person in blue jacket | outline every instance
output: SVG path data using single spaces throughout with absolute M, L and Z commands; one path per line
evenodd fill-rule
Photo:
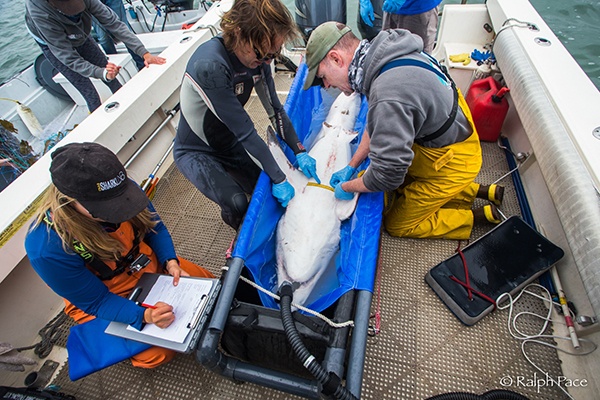
M 248 206 L 248 196 L 252 193 L 262 168 L 272 181 L 272 194 L 285 208 L 294 195 L 294 190 L 277 164 L 264 141 L 260 137 L 251 119 L 244 107 L 254 89 L 277 132 L 294 152 L 299 166 L 306 176 L 320 182 L 316 172 L 316 161 L 308 155 L 298 138 L 294 128 L 277 95 L 270 65 L 279 54 L 285 42 L 295 39 L 299 34 L 289 11 L 279 0 L 237 0 L 229 11 L 224 14 L 221 21 L 222 34 L 202 44 L 194 53 L 188 63 L 181 87 L 180 97 L 181 115 L 174 146 L 175 163 L 184 176 L 190 181 L 206 196 L 221 208 L 221 216 L 225 223 L 238 230 Z
M 439 5 L 442 0 L 384 0 L 382 8 L 384 12 L 382 26 L 382 30 L 391 29 L 406 29 L 419 36 L 423 39 L 424 45 L 422 50 L 430 54 L 434 47 L 436 36 L 438 23 Z M 365 24 L 372 27 L 374 19 L 373 5 L 370 0 L 360 0 L 360 15 Z
M 173 284 L 177 285 L 181 276 L 214 277 L 211 273 L 187 260 L 177 257 L 171 236 L 142 189 L 128 177 L 124 167 L 113 152 L 97 143 L 70 143 L 53 151 L 50 172 L 52 181 L 46 193 L 36 217 L 26 237 L 25 246 L 31 266 L 47 285 L 66 302 L 65 312 L 80 324 L 96 317 L 111 321 L 118 321 L 140 329 L 145 324 L 154 324 L 161 328 L 167 328 L 175 319 L 172 306 L 160 301 L 154 304 L 155 308 L 144 308 L 128 298 L 143 273 L 166 273 L 173 276 Z M 137 367 L 152 368 L 171 360 L 175 355 L 174 351 L 157 347 L 152 347 L 131 358 L 132 364 Z

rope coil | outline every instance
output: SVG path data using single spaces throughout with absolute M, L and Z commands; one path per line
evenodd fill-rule
M 319 318 L 325 322 L 332 327 L 338 329 L 348 327 L 354 327 L 354 321 L 352 320 L 347 321 L 338 323 L 333 321 L 320 313 L 302 306 L 295 303 L 290 303 L 296 308 L 314 316 Z M 241 280 L 247 283 L 251 286 L 269 296 L 278 301 L 281 300 L 279 296 L 265 289 L 258 285 L 254 282 L 240 275 L 240 280 Z M 221 268 L 224 271 L 228 271 L 230 267 L 225 266 Z

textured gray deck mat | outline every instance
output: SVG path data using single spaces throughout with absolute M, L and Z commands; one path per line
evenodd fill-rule
M 383 232 L 378 281 L 382 283 L 374 292 L 372 312 L 381 311 L 381 333 L 368 341 L 362 393 L 362 399 L 423 399 L 437 394 L 460 391 L 480 394 L 493 389 L 507 389 L 516 391 L 532 399 L 556 400 L 567 398 L 557 387 L 516 387 L 516 379 L 543 378 L 542 374 L 529 364 L 521 353 L 521 342 L 513 339 L 507 331 L 507 311 L 495 311 L 470 328 L 462 325 L 436 296 L 424 281 L 424 276 L 429 269 L 454 253 L 458 241 L 405 239 L 393 238 Z M 93 374 L 76 382 L 71 382 L 68 377 L 68 368 L 65 364 L 54 382 L 64 392 L 76 396 L 79 400 L 212 399 L 291 399 L 291 395 L 248 383 L 235 383 L 202 368 L 192 355 L 178 355 L 170 364 L 151 370 L 136 369 L 127 361 Z M 159 182 L 154 204 L 173 235 L 179 254 L 219 274 L 224 261 L 225 252 L 234 236 L 234 231 L 221 221 L 219 209 L 201 194 L 173 166 Z M 478 182 L 491 183 L 508 171 L 504 152 L 493 143 L 483 143 L 484 163 Z M 527 345 L 528 353 L 538 366 L 555 378 L 562 375 L 556 351 L 547 347 Z M 505 178 L 502 182 L 506 189 L 502 211 L 508 216 L 520 214 L 511 178 Z M 516 307 L 542 314 L 547 312 L 540 300 L 529 300 Z M 254 99 L 248 106 L 250 112 L 261 116 L 256 122 L 260 127 L 269 122 Z M 540 322 L 524 319 L 520 325 L 527 333 L 537 331 Z M 491 226 L 481 225 L 474 229 L 473 240 L 487 232 Z M 512 378 L 514 384 L 503 387 L 507 381 Z

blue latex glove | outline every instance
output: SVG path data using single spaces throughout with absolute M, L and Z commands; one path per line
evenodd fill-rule
M 406 0 L 384 0 L 384 2 L 382 8 L 383 11 L 392 14 L 399 14 L 401 9 L 404 4 Z
M 306 177 L 310 178 L 314 178 L 316 182 L 320 184 L 321 182 L 317 175 L 316 168 L 316 160 L 305 152 L 301 152 L 296 155 L 296 158 L 298 162 L 298 165 Z
M 347 166 L 340 170 L 334 173 L 331 177 L 330 182 L 330 186 L 335 188 L 338 184 L 348 181 L 356 171 L 356 168 L 352 167 L 348 164 Z
M 335 186 L 335 197 L 340 200 L 352 200 L 355 194 L 344 191 L 342 187 L 342 183 L 339 183 L 339 184 Z
M 292 185 L 286 180 L 280 183 L 272 185 L 272 193 L 275 198 L 280 202 L 283 207 L 287 207 L 288 203 L 295 195 L 295 191 Z
M 365 24 L 371 27 L 373 27 L 374 17 L 374 10 L 372 4 L 370 0 L 360 0 L 360 14 L 362 19 Z
M 474 49 L 471 54 L 471 59 L 472 59 L 478 63 L 483 62 L 489 59 L 492 55 L 490 51 L 489 50 L 482 52 L 476 49 Z

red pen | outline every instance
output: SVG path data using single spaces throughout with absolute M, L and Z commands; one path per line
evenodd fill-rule
M 154 309 L 158 308 L 156 306 L 144 303 L 141 303 L 141 307 L 142 306 L 146 308 Z

